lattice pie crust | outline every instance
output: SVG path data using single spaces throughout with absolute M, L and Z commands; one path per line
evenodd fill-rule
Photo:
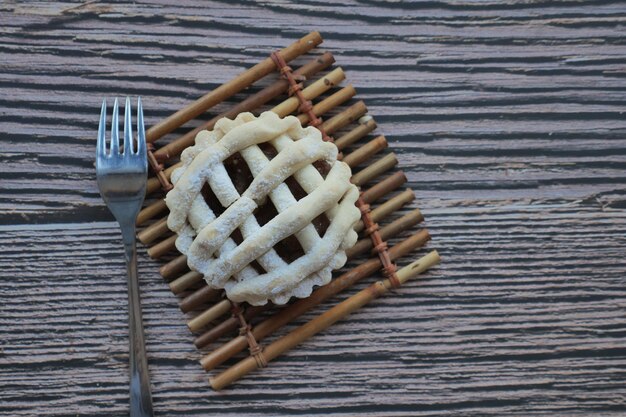
M 169 209 L 168 227 L 178 234 L 175 247 L 187 256 L 189 268 L 203 274 L 209 287 L 225 289 L 228 299 L 260 306 L 270 300 L 277 304 L 284 304 L 293 296 L 301 298 L 309 296 L 313 286 L 329 283 L 333 271 L 346 263 L 345 249 L 354 245 L 357 239 L 353 226 L 361 216 L 355 205 L 359 192 L 350 182 L 351 170 L 346 164 L 337 160 L 338 150 L 334 144 L 323 141 L 319 130 L 313 127 L 303 128 L 297 118 L 290 116 L 282 119 L 272 112 L 266 112 L 257 117 L 249 113 L 241 113 L 233 120 L 223 118 L 215 124 L 214 130 L 199 132 L 194 145 L 181 154 L 182 166 L 172 173 L 173 189 L 167 194 L 166 203 Z M 238 157 L 251 173 L 251 182 L 245 190 L 238 191 L 224 163 Z M 289 262 L 277 252 L 277 246 L 294 237 L 301 248 L 301 255 Z M 259 208 L 267 204 L 267 196 L 277 213 L 261 226 L 257 217 Z M 202 193 L 206 183 L 221 205 L 220 211 L 213 208 Z M 298 200 L 285 181 L 291 177 L 304 192 Z M 325 177 L 313 164 L 325 160 Z M 324 231 L 315 220 L 324 216 L 327 226 Z M 276 156 L 267 157 L 269 147 Z

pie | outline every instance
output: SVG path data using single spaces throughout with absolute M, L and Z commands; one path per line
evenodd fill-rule
M 266 112 L 257 117 L 250 113 L 241 113 L 233 120 L 224 117 L 216 123 L 213 130 L 197 133 L 194 146 L 187 148 L 181 155 L 181 166 L 172 173 L 173 189 L 166 195 L 166 203 L 170 211 L 167 221 L 168 227 L 177 234 L 176 248 L 187 257 L 188 267 L 202 274 L 209 287 L 223 289 L 231 301 L 262 305 L 270 301 L 276 304 L 284 304 L 292 297 L 305 298 L 311 294 L 313 287 L 327 284 L 331 279 L 332 270 L 342 267 L 346 261 L 345 250 L 355 244 L 358 234 L 352 229 L 361 216 L 355 204 L 360 192 L 350 181 L 351 171 L 348 165 L 337 160 L 338 150 L 334 144 L 322 140 L 320 131 L 313 127 L 303 128 L 297 118 L 292 116 L 281 118 L 273 112 Z

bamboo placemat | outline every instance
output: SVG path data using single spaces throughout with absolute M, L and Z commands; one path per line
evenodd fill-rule
M 390 248 L 385 241 L 415 227 L 424 220 L 421 211 L 415 209 L 388 224 L 382 225 L 392 214 L 415 199 L 411 189 L 397 191 L 407 181 L 402 171 L 391 172 L 398 163 L 395 153 L 390 152 L 373 162 L 368 162 L 388 146 L 384 135 L 379 135 L 361 145 L 357 143 L 378 127 L 363 101 L 345 106 L 357 93 L 353 86 L 338 87 L 346 78 L 344 71 L 338 66 L 315 80 L 317 74 L 330 68 L 334 61 L 333 55 L 327 52 L 313 58 L 295 70 L 286 63 L 308 53 L 322 42 L 321 34 L 312 32 L 284 49 L 273 53 L 266 59 L 150 128 L 145 135 L 150 144 L 149 159 L 153 174 L 148 181 L 147 194 L 150 199 L 138 216 L 139 240 L 148 246 L 148 254 L 155 259 L 174 258 L 160 267 L 160 273 L 168 282 L 173 293 L 181 298 L 181 311 L 194 314 L 186 324 L 197 336 L 194 343 L 199 350 L 225 337 L 228 341 L 216 347 L 200 360 L 206 372 L 214 369 L 248 347 L 250 355 L 210 379 L 213 389 L 221 389 L 255 369 L 267 366 L 268 362 L 376 298 L 397 287 L 439 262 L 438 253 L 433 251 L 397 270 L 394 262 L 408 256 L 410 252 L 423 246 L 431 237 L 424 227 Z M 205 129 L 212 129 L 217 120 L 223 117 L 233 118 L 243 111 L 253 111 L 282 96 L 286 98 L 271 109 L 280 116 L 295 115 L 303 125 L 315 125 L 322 133 L 324 140 L 333 141 L 341 152 L 356 144 L 355 150 L 339 156 L 353 169 L 352 182 L 363 190 L 357 203 L 363 218 L 355 227 L 361 238 L 347 253 L 349 260 L 368 253 L 368 258 L 355 267 L 336 277 L 328 284 L 315 290 L 308 298 L 295 300 L 282 309 L 272 305 L 254 306 L 234 303 L 225 298 L 222 291 L 209 288 L 204 282 L 201 275 L 188 269 L 185 256 L 177 252 L 174 245 L 176 237 L 166 228 L 167 208 L 162 197 L 172 186 L 168 178 L 178 165 L 177 158 L 186 147 L 193 145 L 196 134 Z M 282 75 L 279 79 L 180 137 L 157 149 L 153 144 L 160 138 L 254 84 L 276 70 Z M 315 306 L 378 271 L 385 277 L 264 347 L 261 341 Z M 325 121 L 320 117 L 336 110 L 342 110 Z M 253 325 L 257 318 L 268 311 L 273 314 Z M 335 139 L 333 135 L 340 131 L 345 133 Z M 368 166 L 359 169 L 367 161 Z

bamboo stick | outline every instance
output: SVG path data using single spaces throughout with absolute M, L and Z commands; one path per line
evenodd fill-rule
M 301 91 L 309 101 L 310 100 L 319 96 L 327 91 L 332 87 L 338 84 L 345 79 L 345 74 L 340 66 L 323 77 L 314 82 Z M 290 97 L 270 110 L 282 117 L 285 117 L 298 109 L 299 105 L 299 100 L 295 97 Z M 146 195 L 157 191 L 160 187 L 160 183 L 157 177 L 153 177 L 148 179 L 146 187 Z M 179 163 L 166 168 L 163 172 L 167 179 L 171 178 L 171 172 L 182 164 Z
M 371 211 L 371 217 L 374 222 L 378 222 L 385 217 L 401 208 L 401 207 L 415 199 L 415 194 L 411 189 L 407 188 L 407 189 Z M 362 231 L 364 227 L 363 221 L 359 220 L 354 226 L 354 230 L 358 232 Z
M 207 284 L 192 293 L 183 299 L 180 304 L 180 308 L 182 312 L 186 313 L 195 309 L 211 299 L 213 291 Z
M 167 225 L 167 217 L 165 217 L 146 228 L 145 228 L 137 234 L 137 238 L 144 244 L 148 245 L 147 244 L 151 243 L 159 237 L 169 232 L 169 229 Z
M 270 361 L 327 328 L 336 322 L 392 289 L 391 282 L 387 279 L 375 283 L 347 299 L 303 325 L 264 348 L 263 353 L 266 361 Z M 249 356 L 215 377 L 209 379 L 211 386 L 216 390 L 220 390 L 257 368 L 257 363 L 254 357 Z M 403 284 L 441 261 L 437 251 L 432 251 L 427 255 L 404 267 L 397 272 L 399 282 Z
M 287 80 L 281 78 L 269 86 L 250 96 L 241 102 L 235 105 L 229 110 L 216 116 L 175 140 L 155 151 L 155 156 L 161 160 L 166 160 L 178 155 L 186 148 L 193 145 L 196 135 L 203 130 L 211 130 L 217 121 L 223 117 L 234 118 L 241 112 L 254 111 L 266 103 L 284 93 L 288 90 L 289 84 Z M 334 58 L 330 52 L 326 52 L 321 56 L 310 61 L 293 72 L 297 76 L 308 78 L 327 68 L 334 62 Z
M 187 257 L 184 255 L 180 255 L 160 268 L 159 271 L 161 275 L 164 279 L 168 280 L 174 277 L 178 274 L 188 269 L 187 261 Z
M 349 154 L 343 158 L 343 161 L 351 167 L 355 167 L 364 162 L 373 156 L 373 155 L 387 147 L 387 143 L 386 139 L 382 134 L 369 142 L 363 145 Z
M 317 80 L 302 90 L 303 94 L 307 100 L 311 100 L 323 94 L 336 85 L 342 82 L 345 78 L 345 73 L 341 67 L 337 67 L 325 76 Z M 300 104 L 298 98 L 294 96 L 292 96 L 272 108 L 271 111 L 277 114 L 281 117 L 285 117 L 298 110 Z
M 158 200 L 142 209 L 139 213 L 136 221 L 136 225 L 141 225 L 153 218 L 159 214 L 167 210 L 166 202 L 162 198 Z
M 361 186 L 378 176 L 384 172 L 390 169 L 398 163 L 395 153 L 391 152 L 369 166 L 360 171 L 352 176 L 351 180 L 356 186 Z
M 148 248 L 147 253 L 151 258 L 156 259 L 163 256 L 168 252 L 175 249 L 175 242 L 177 238 L 177 235 L 173 235 L 169 237 Z
M 363 163 L 369 160 L 373 157 L 379 152 L 386 147 L 386 140 L 382 137 L 376 138 L 350 153 L 346 157 L 341 153 L 341 160 L 349 165 L 352 170 L 358 165 Z
M 201 282 L 203 277 L 203 275 L 195 271 L 190 271 L 188 272 L 169 283 L 169 286 L 172 292 L 177 295 L 181 293 L 196 283 Z
M 214 327 L 208 330 L 194 340 L 194 345 L 199 349 L 204 347 L 223 336 L 236 330 L 240 325 L 239 319 L 231 316 Z M 269 310 L 274 306 L 270 303 L 262 306 L 249 306 L 244 313 L 244 318 L 248 321 L 252 318 L 257 316 L 263 312 Z
M 275 315 L 260 323 L 252 329 L 252 333 L 257 341 L 266 337 L 304 313 L 339 292 L 353 285 L 360 280 L 380 270 L 381 264 L 380 258 L 376 257 L 366 261 L 335 279 L 328 284 L 315 290 L 308 298 L 300 299 L 281 310 Z M 203 357 L 200 362 L 205 370 L 211 370 L 247 347 L 247 340 L 245 336 L 238 336 Z M 390 260 L 395 260 L 424 245 L 430 239 L 427 230 L 422 230 L 389 249 Z
M 422 213 L 418 208 L 401 217 L 381 228 L 379 232 L 383 240 L 387 240 L 401 233 L 406 230 L 410 230 L 410 228 L 424 220 Z M 367 250 L 372 249 L 373 245 L 371 238 L 365 237 L 357 242 L 353 247 L 346 249 L 346 254 L 348 258 L 352 258 L 367 251 Z
M 367 108 L 364 102 L 361 100 L 349 107 L 345 110 L 324 122 L 322 125 L 326 132 L 332 133 L 337 131 L 342 128 L 358 119 L 367 112 Z
M 146 131 L 146 141 L 153 142 L 187 122 L 203 113 L 212 107 L 248 87 L 258 80 L 270 73 L 276 70 L 274 62 L 269 57 L 240 74 L 229 82 L 222 85 L 198 99 L 194 102 L 153 126 Z M 311 50 L 322 42 L 322 36 L 317 32 L 312 32 L 280 51 L 281 56 L 287 62 Z
M 317 116 L 321 115 L 349 100 L 356 95 L 356 90 L 352 85 L 348 85 L 335 93 L 314 105 L 312 109 L 314 114 Z M 302 113 L 297 116 L 302 125 L 306 125 L 310 119 L 308 113 Z
M 224 299 L 202 313 L 195 317 L 187 323 L 190 331 L 195 332 L 199 330 L 207 324 L 216 319 L 229 312 L 231 309 L 232 304 L 228 299 Z
M 405 175 L 402 171 L 398 171 L 378 183 L 367 190 L 363 192 L 362 197 L 366 203 L 371 203 L 381 198 L 388 193 L 396 189 L 402 185 L 408 180 Z
M 335 144 L 340 151 L 354 143 L 364 136 L 368 134 L 373 131 L 377 127 L 376 123 L 372 117 L 363 123 L 359 123 L 359 125 L 347 133 L 335 140 Z
M 195 310 L 199 307 L 208 302 L 215 301 L 219 300 L 223 293 L 224 292 L 206 285 L 191 295 L 181 301 L 180 310 L 184 313 L 188 313 L 193 310 Z M 194 296 L 201 291 L 202 299 L 197 302 L 195 302 L 199 300 L 194 300 Z M 185 303 L 190 301 L 194 301 L 190 308 L 185 308 L 186 304 Z

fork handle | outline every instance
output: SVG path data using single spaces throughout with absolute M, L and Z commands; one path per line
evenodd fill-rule
M 130 417 L 153 417 L 153 409 L 145 345 L 137 271 L 137 256 L 136 251 L 135 228 L 134 224 L 122 225 L 122 229 L 127 267 L 129 306 L 129 339 L 130 349 L 129 353 L 130 373 Z

